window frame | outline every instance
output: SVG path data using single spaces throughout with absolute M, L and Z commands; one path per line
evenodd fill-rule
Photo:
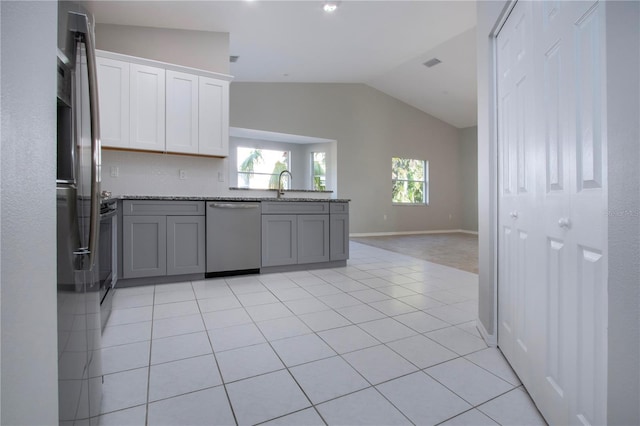
M 391 178 L 391 203 L 395 206 L 427 206 L 430 204 L 429 199 L 429 161 L 417 158 L 411 158 L 395 156 L 392 156 L 391 165 L 392 169 Z M 423 186 L 423 201 L 419 202 L 411 202 L 393 201 L 393 188 L 397 182 L 420 182 Z M 423 176 L 421 180 L 413 179 L 399 179 L 393 177 L 393 167 L 396 159 L 421 162 L 423 170 Z

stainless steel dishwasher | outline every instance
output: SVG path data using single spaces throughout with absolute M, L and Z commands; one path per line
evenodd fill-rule
M 258 273 L 261 266 L 261 202 L 226 202 L 207 202 L 206 217 L 206 277 L 246 273 Z

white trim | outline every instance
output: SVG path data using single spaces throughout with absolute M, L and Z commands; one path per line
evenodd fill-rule
M 498 264 L 499 260 L 499 229 L 498 225 L 499 209 L 499 175 L 498 166 L 499 162 L 498 117 L 498 87 L 497 62 L 498 51 L 497 38 L 499 33 L 516 5 L 517 0 L 507 0 L 507 1 L 490 34 L 491 72 L 492 88 L 489 92 L 490 106 L 489 140 L 490 158 L 495 162 L 490 169 L 490 197 L 492 201 L 493 214 L 491 220 L 492 224 L 491 235 L 493 252 L 491 266 L 491 274 L 493 289 L 493 326 L 494 334 L 489 334 L 479 320 L 476 322 L 482 326 L 479 331 L 489 346 L 498 346 L 499 314 L 499 302 L 498 298 L 499 282 Z
M 476 321 L 476 327 L 480 333 L 486 344 L 491 347 L 497 347 L 497 335 L 495 334 L 489 334 L 486 330 L 482 323 L 478 318 Z
M 453 229 L 449 230 L 435 230 L 413 231 L 387 232 L 361 233 L 350 233 L 348 237 L 364 237 L 387 236 L 417 235 L 434 234 L 457 233 L 462 233 L 469 234 L 478 235 L 478 231 L 471 231 L 459 229 Z
M 188 73 L 220 80 L 231 82 L 234 77 L 230 75 L 206 70 L 189 67 L 138 57 L 102 50 L 96 49 L 96 55 L 100 57 L 112 59 L 132 63 L 175 71 L 180 72 Z

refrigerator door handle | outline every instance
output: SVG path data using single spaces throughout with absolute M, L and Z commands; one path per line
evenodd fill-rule
M 83 24 L 86 25 L 86 31 L 82 31 L 83 35 L 82 39 L 85 44 L 88 74 L 89 100 L 90 111 L 92 163 L 91 174 L 91 193 L 90 226 L 88 250 L 89 250 L 89 268 L 93 267 L 97 250 L 99 234 L 100 199 L 101 163 L 101 146 L 100 137 L 98 92 L 97 75 L 97 68 L 95 52 L 95 46 L 91 24 L 89 19 L 85 14 Z

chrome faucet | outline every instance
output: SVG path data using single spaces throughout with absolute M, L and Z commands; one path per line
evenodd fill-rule
M 284 194 L 284 189 L 282 183 L 282 177 L 285 173 L 289 175 L 290 179 L 292 179 L 292 174 L 287 170 L 285 170 L 280 173 L 278 182 L 279 184 L 277 194 L 277 198 L 281 198 Z

